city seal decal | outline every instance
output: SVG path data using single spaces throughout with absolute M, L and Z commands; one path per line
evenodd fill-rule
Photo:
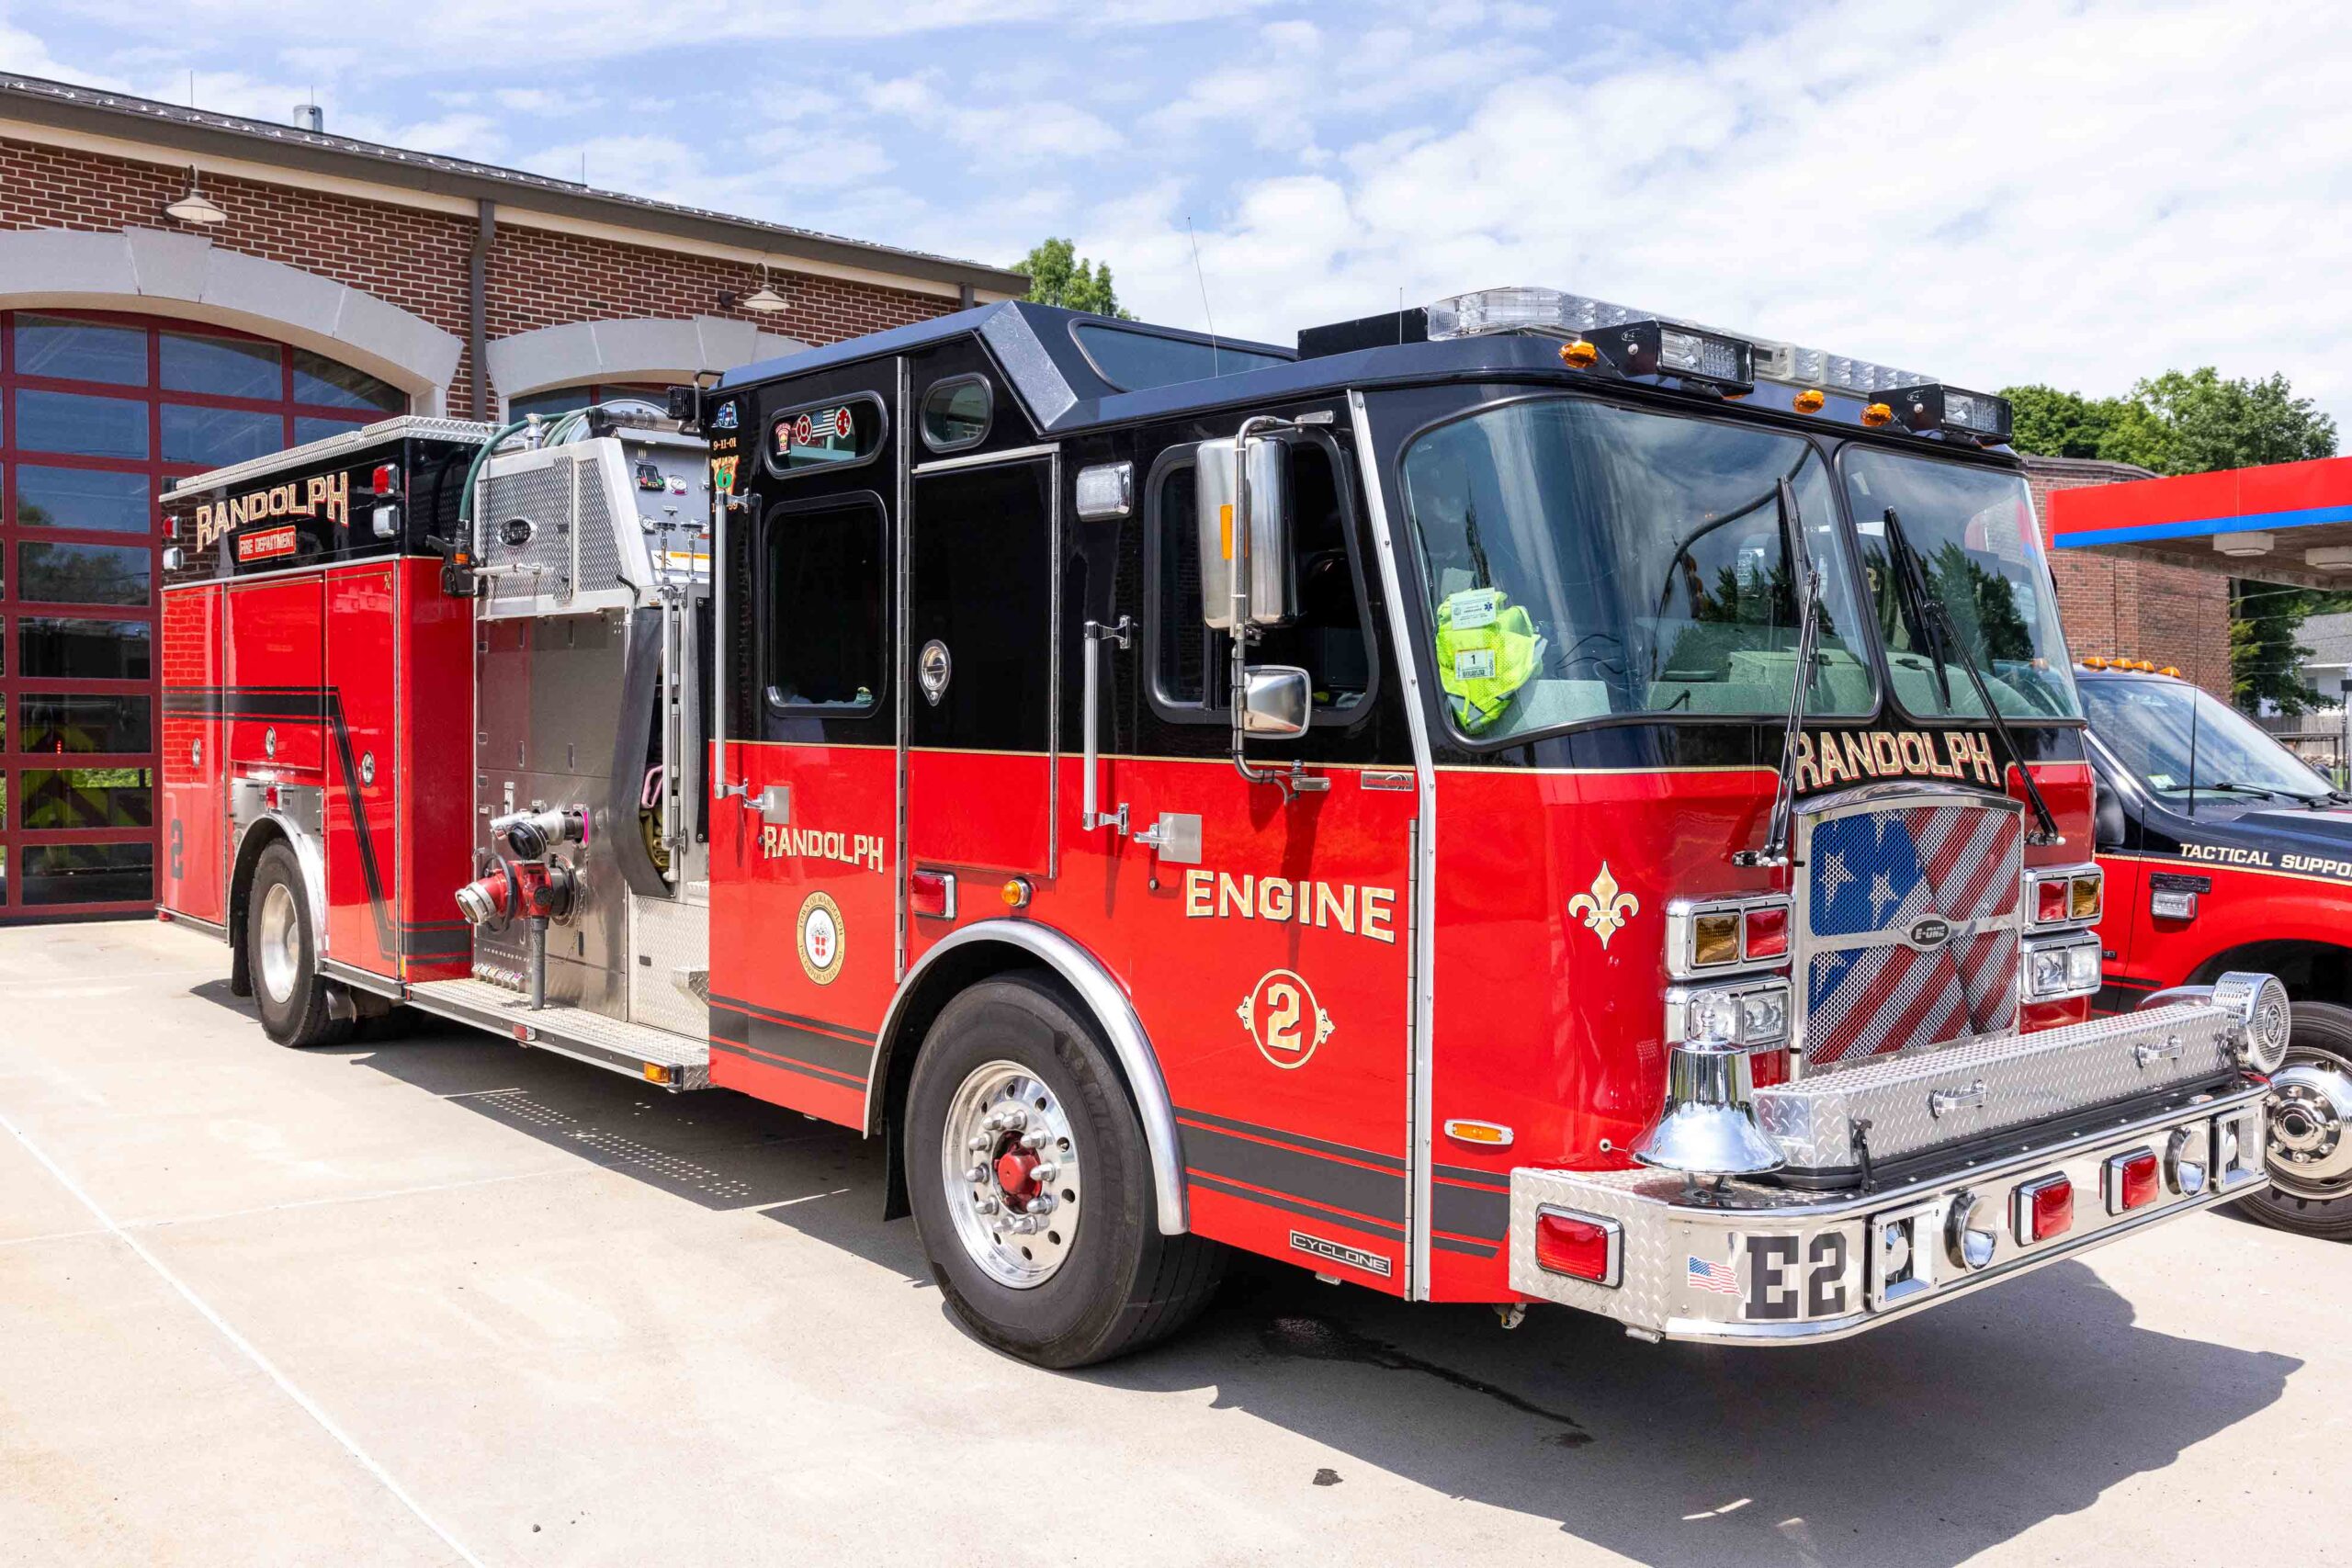
M 801 905 L 797 919 L 797 935 L 800 962 L 809 979 L 820 985 L 831 985 L 841 971 L 844 950 L 843 922 L 837 903 L 823 891 L 812 892 Z
M 1635 896 L 1621 890 L 1605 860 L 1589 892 L 1576 894 L 1568 902 L 1567 912 L 1571 917 L 1581 915 L 1584 926 L 1597 935 L 1604 951 L 1614 934 L 1640 911 L 1640 902 Z
M 1328 1012 L 1321 1009 L 1307 981 L 1291 970 L 1276 968 L 1262 976 L 1236 1011 L 1261 1053 L 1277 1068 L 1290 1070 L 1305 1066 L 1318 1046 L 1333 1033 L 1335 1027 Z

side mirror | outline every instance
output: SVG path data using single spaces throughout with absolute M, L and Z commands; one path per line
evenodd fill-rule
M 1239 725 L 1243 734 L 1272 738 L 1294 738 L 1305 733 L 1308 728 L 1312 700 L 1310 677 L 1305 669 L 1294 666 L 1257 666 L 1248 669 Z
M 1248 440 L 1247 473 L 1240 473 L 1233 439 L 1207 441 L 1196 447 L 1196 505 L 1204 622 L 1213 629 L 1231 631 L 1235 625 L 1235 563 L 1246 550 L 1250 567 L 1246 601 L 1247 619 L 1254 626 L 1278 626 L 1291 620 L 1296 613 L 1296 589 L 1293 572 L 1287 456 L 1283 443 L 1265 436 Z M 1247 541 L 1236 537 L 1244 515 L 1249 523 Z
M 2094 838 L 2096 848 L 2113 849 L 2122 847 L 2127 837 L 2126 820 L 2120 798 L 2103 780 L 2095 778 Z

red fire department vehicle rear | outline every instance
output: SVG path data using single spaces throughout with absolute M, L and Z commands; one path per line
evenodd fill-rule
M 1765 1345 L 1838 1337 L 2262 1187 L 2263 1084 L 2290 1027 L 2278 983 L 2245 973 L 2095 1021 L 2101 898 L 2078 701 L 2001 400 L 1895 370 L 1538 289 L 1501 289 L 1302 333 L 1295 351 L 1009 303 L 818 349 L 673 391 L 668 410 L 609 409 L 518 430 L 402 420 L 179 484 L 167 502 L 190 559 L 167 592 L 166 915 L 220 934 L 273 1038 L 305 1045 L 401 1004 L 678 1089 L 729 1088 L 887 1138 L 891 1212 L 911 1213 L 950 1308 L 983 1341 L 1048 1365 L 1098 1360 L 1175 1329 L 1206 1300 L 1235 1247 L 1407 1299 L 1580 1306 L 1644 1337 Z

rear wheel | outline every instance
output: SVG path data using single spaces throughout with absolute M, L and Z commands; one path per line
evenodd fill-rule
M 1077 1007 L 1047 978 L 1022 975 L 979 983 L 947 1005 L 925 1038 L 910 1087 L 902 1146 L 910 1204 L 934 1277 L 957 1322 L 983 1343 L 1045 1367 L 1071 1368 L 1125 1354 L 1177 1331 L 1209 1302 L 1223 1269 L 1223 1249 L 1198 1237 L 1159 1234 L 1147 1141 L 1110 1054 Z
M 245 938 L 254 994 L 265 1032 L 283 1045 L 305 1047 L 334 1043 L 348 1036 L 351 1020 L 335 1018 L 328 982 L 319 975 L 315 934 L 298 863 L 291 849 L 281 841 L 266 848 L 257 862 L 248 897 Z
M 2291 1033 L 2285 1062 L 2274 1076 L 2267 1103 L 2269 1188 L 2238 1205 L 2247 1216 L 2284 1230 L 2331 1240 L 2352 1239 L 2352 1010 L 2331 1004 L 2298 1001 L 2293 1007 Z

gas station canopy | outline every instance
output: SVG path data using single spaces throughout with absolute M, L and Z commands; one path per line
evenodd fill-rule
M 2185 566 L 2236 578 L 2316 588 L 2352 588 L 2352 456 L 2057 491 L 2048 496 L 2048 525 L 2053 549 L 2082 549 Z

